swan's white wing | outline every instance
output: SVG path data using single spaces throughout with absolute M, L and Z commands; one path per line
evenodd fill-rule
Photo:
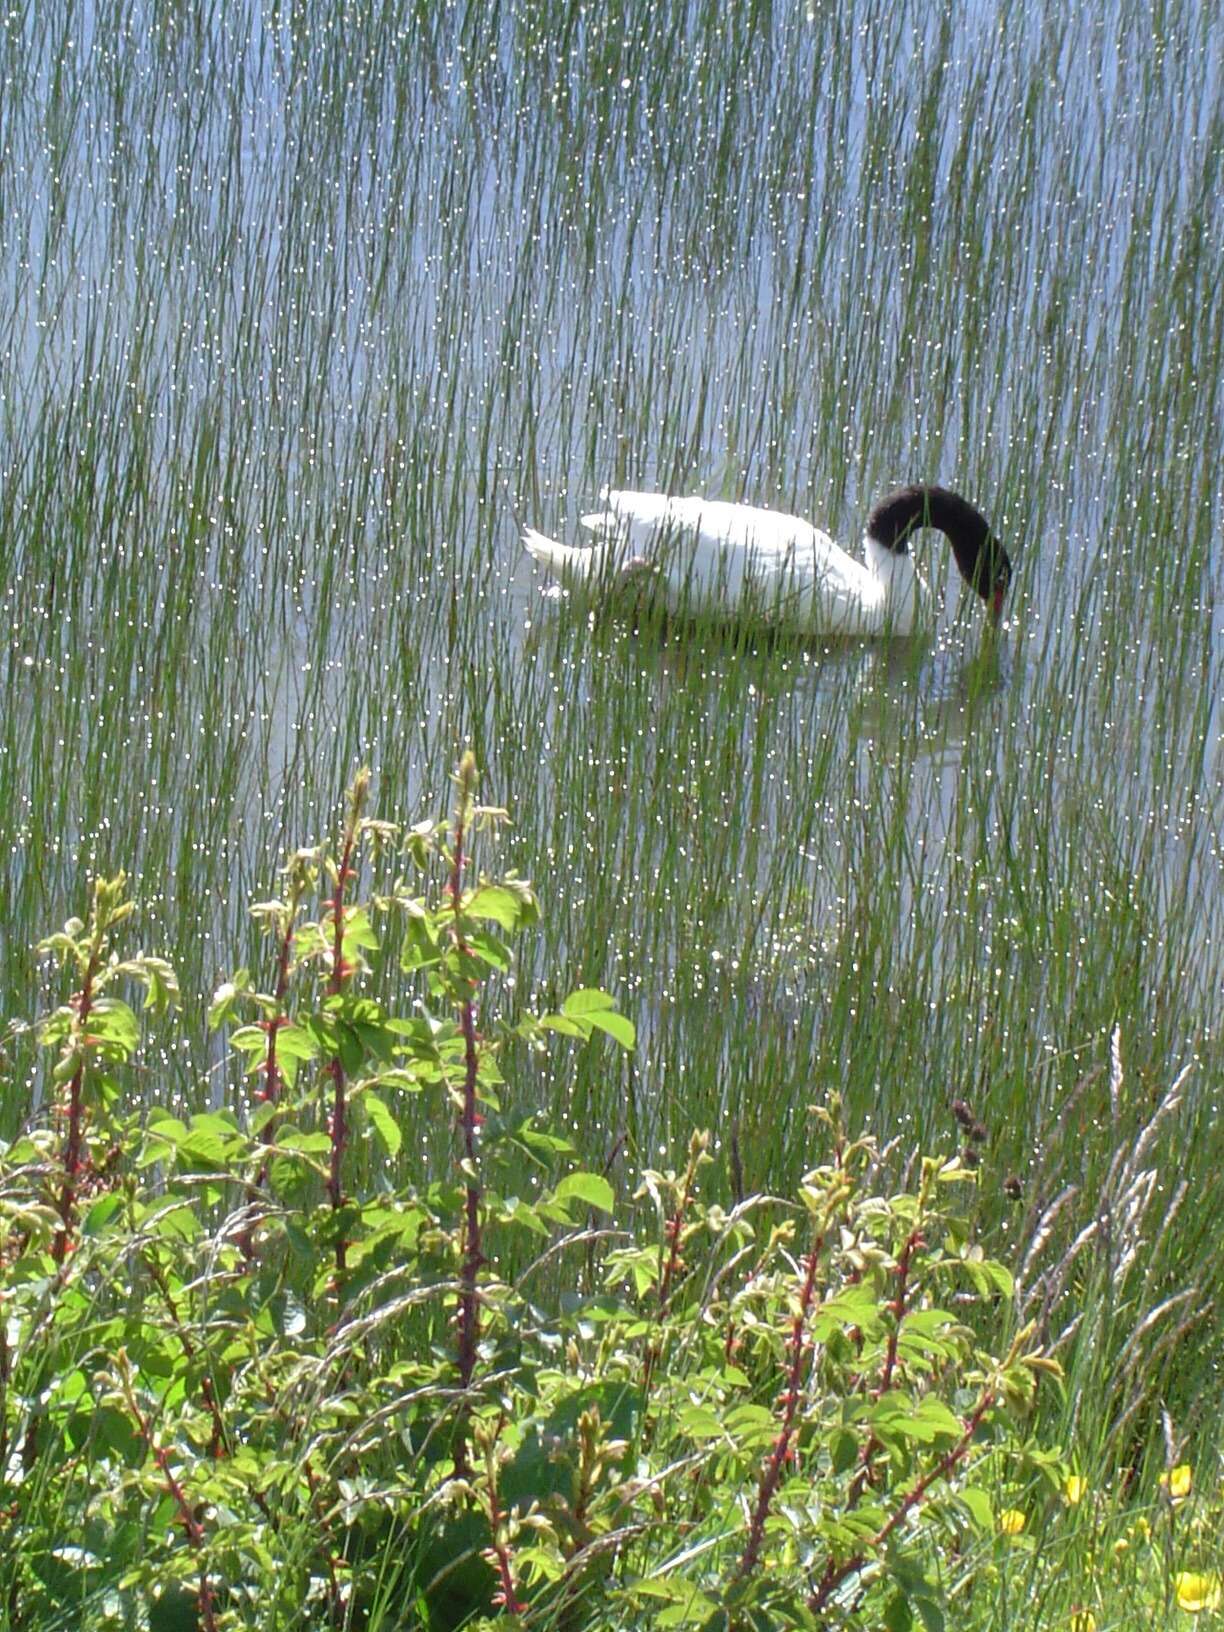
M 880 586 L 873 575 L 806 520 L 767 509 L 694 497 L 680 498 L 626 491 L 607 491 L 604 511 L 582 518 L 606 542 L 607 558 L 618 568 L 630 562 L 647 563 L 658 573 L 660 593 L 671 608 L 720 613 L 750 610 L 772 621 L 794 622 L 812 630 L 833 633 L 867 633 L 879 623 Z

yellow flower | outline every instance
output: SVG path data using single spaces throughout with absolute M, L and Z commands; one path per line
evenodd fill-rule
M 1141 1515 L 1135 1522 L 1134 1529 L 1141 1537 L 1145 1543 L 1150 1541 L 1152 1532 L 1150 1523 L 1146 1517 Z
M 1096 1632 L 1097 1623 L 1094 1615 L 1090 1610 L 1079 1609 L 1072 1612 L 1069 1622 L 1070 1632 Z
M 1086 1479 L 1078 1475 L 1069 1475 L 1064 1482 L 1064 1496 L 1067 1503 L 1074 1506 L 1079 1504 L 1087 1492 L 1088 1487 Z
M 1161 1475 L 1159 1482 L 1175 1503 L 1184 1499 L 1190 1492 L 1192 1485 L 1192 1471 L 1189 1465 L 1182 1464 Z
M 1174 1590 L 1179 1607 L 1194 1615 L 1205 1609 L 1213 1610 L 1219 1607 L 1223 1596 L 1220 1577 L 1217 1573 L 1179 1572 L 1174 1576 Z
M 998 1519 L 998 1528 L 1004 1535 L 1013 1536 L 1018 1534 L 1025 1528 L 1026 1516 L 1023 1511 L 1012 1508 L 1000 1513 Z

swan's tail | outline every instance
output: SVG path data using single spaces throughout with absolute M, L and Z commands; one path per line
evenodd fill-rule
M 522 537 L 524 545 L 530 555 L 556 577 L 571 582 L 579 582 L 588 578 L 596 564 L 597 551 L 590 548 L 575 548 L 553 540 L 530 528 L 524 528 Z

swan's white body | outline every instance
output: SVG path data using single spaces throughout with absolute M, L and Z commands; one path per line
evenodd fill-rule
M 582 524 L 598 536 L 593 546 L 569 547 L 528 528 L 523 534 L 526 548 L 553 575 L 574 585 L 590 581 L 609 588 L 631 582 L 668 611 L 725 616 L 787 626 L 819 635 L 871 636 L 886 633 L 910 635 L 926 620 L 930 599 L 908 553 L 896 554 L 869 536 L 864 539 L 864 563 L 854 559 L 825 533 L 803 519 L 762 508 L 694 497 L 677 498 L 639 492 L 606 490 L 604 510 L 582 517 Z

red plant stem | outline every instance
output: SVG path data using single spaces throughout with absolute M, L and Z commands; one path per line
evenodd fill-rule
M 983 1419 L 994 1403 L 994 1392 L 988 1389 L 982 1395 L 970 1416 L 964 1421 L 964 1431 L 961 1437 L 929 1472 L 918 1481 L 872 1538 L 864 1549 L 841 1565 L 830 1560 L 816 1590 L 808 1600 L 808 1608 L 818 1615 L 828 1599 L 841 1583 L 863 1568 L 869 1556 L 879 1548 L 913 1508 L 922 1501 L 931 1485 L 948 1474 L 965 1455 Z
M 474 1370 L 479 1332 L 479 1306 L 477 1294 L 477 1278 L 484 1261 L 481 1242 L 480 1213 L 481 1187 L 476 1179 L 469 1177 L 466 1187 L 464 1258 L 462 1269 L 460 1368 L 461 1385 L 465 1388 L 469 1385 Z M 469 1001 L 462 1006 L 461 1023 L 465 1046 L 465 1067 L 463 1125 L 465 1156 L 469 1164 L 473 1162 L 475 1154 L 477 1051 L 476 1047 L 473 1004 Z
M 886 1304 L 893 1316 L 893 1324 L 889 1335 L 879 1381 L 871 1391 L 871 1398 L 878 1401 L 889 1389 L 896 1366 L 900 1330 L 907 1310 L 908 1284 L 914 1252 L 926 1243 L 920 1229 L 914 1229 L 907 1237 L 897 1261 L 895 1296 Z M 859 1465 L 847 1493 L 847 1506 L 856 1506 L 869 1479 L 871 1461 L 880 1447 L 880 1440 L 873 1434 L 867 1438 L 859 1453 Z
M 816 1238 L 808 1256 L 804 1281 L 788 1341 L 791 1357 L 786 1386 L 781 1399 L 783 1409 L 781 1427 L 762 1470 L 756 1503 L 750 1523 L 747 1543 L 737 1571 L 738 1578 L 745 1576 L 758 1565 L 768 1513 L 790 1451 L 801 1395 L 800 1379 L 806 1350 L 805 1333 L 808 1316 L 815 1297 L 815 1281 L 825 1237 L 822 1230 Z
M 53 1240 L 52 1255 L 57 1266 L 62 1266 L 68 1251 L 75 1218 L 78 1178 L 82 1164 L 81 1153 L 83 1140 L 85 1052 L 89 1044 L 86 1028 L 93 1002 L 93 982 L 97 971 L 98 949 L 96 943 L 89 957 L 80 991 L 73 1000 L 77 1010 L 81 1055 L 70 1082 L 67 1137 L 64 1158 L 64 1177 L 56 1208 L 62 1222 Z
M 730 1365 L 733 1361 L 740 1342 L 740 1335 L 730 1314 L 727 1319 L 723 1348 L 723 1356 L 725 1364 Z
M 7 1337 L 7 1318 L 3 1309 L 4 1298 L 0 1295 L 0 1467 L 8 1467 L 8 1390 L 11 1371 L 10 1352 Z
M 277 1039 L 279 1030 L 291 1023 L 285 1011 L 285 997 L 288 987 L 289 969 L 296 928 L 296 917 L 301 891 L 300 884 L 295 883 L 290 893 L 285 926 L 277 954 L 274 993 L 274 1013 L 262 1024 L 268 1038 L 262 1070 L 263 1082 L 255 1097 L 265 1102 L 274 1103 L 280 1098 L 283 1081 L 277 1057 Z M 266 1156 L 261 1160 L 253 1185 L 248 1187 L 248 1200 L 253 1206 L 269 1179 L 269 1162 Z M 254 1232 L 255 1226 L 253 1221 L 241 1233 L 239 1245 L 244 1257 L 249 1261 L 255 1257 Z M 263 1126 L 260 1137 L 262 1146 L 270 1147 L 274 1141 L 272 1117 Z
M 497 1568 L 500 1581 L 500 1591 L 493 1602 L 501 1601 L 508 1615 L 525 1615 L 528 1605 L 517 1598 L 509 1550 L 501 1534 L 502 1513 L 498 1501 L 495 1483 L 491 1480 L 489 1487 L 489 1514 L 492 1537 L 492 1550 L 497 1562 Z
M 465 1200 L 457 1315 L 458 1325 L 457 1361 L 461 1388 L 469 1389 L 475 1372 L 480 1329 L 478 1279 L 484 1261 L 481 1236 L 480 1207 L 482 1192 L 477 1173 L 477 1132 L 479 1125 L 477 1094 L 479 1055 L 475 1008 L 471 993 L 473 984 L 459 968 L 458 979 L 467 983 L 459 1009 L 460 1028 L 464 1043 L 464 1073 L 462 1106 L 460 1118 L 465 1162 Z M 467 755 L 459 770 L 460 792 L 456 812 L 449 890 L 453 921 L 450 929 L 455 950 L 461 960 L 469 953 L 462 931 L 462 897 L 468 800 L 475 768 Z M 460 1407 L 455 1443 L 454 1465 L 457 1478 L 469 1477 L 467 1409 Z
M 896 1363 L 899 1335 L 906 1312 L 907 1302 L 908 1282 L 914 1251 L 926 1243 L 919 1229 L 915 1229 L 907 1237 L 897 1263 L 896 1280 L 896 1293 L 889 1305 L 894 1318 L 892 1328 L 889 1334 L 884 1364 L 879 1383 L 872 1396 L 877 1400 L 889 1389 Z
M 257 1092 L 256 1097 L 267 1102 L 275 1102 L 280 1096 L 281 1080 L 277 1058 L 277 1034 L 282 1027 L 288 1024 L 288 1018 L 282 1012 L 278 1012 L 262 1024 L 268 1038 L 263 1067 L 263 1083 Z
M 484 1261 L 481 1247 L 480 1212 L 481 1188 L 475 1176 L 478 1126 L 477 1084 L 479 1059 L 474 1003 L 469 995 L 460 1005 L 460 1027 L 464 1042 L 464 1075 L 461 1126 L 467 1170 L 461 1288 L 459 1296 L 459 1337 L 458 1360 L 461 1387 L 468 1388 L 474 1373 L 479 1332 L 479 1309 L 476 1280 Z M 465 837 L 462 799 L 456 823 L 450 883 L 454 946 L 461 957 L 468 951 L 460 929 Z
M 675 1212 L 664 1227 L 670 1248 L 659 1290 L 659 1312 L 661 1318 L 667 1313 L 674 1279 L 679 1262 L 680 1244 L 683 1228 L 683 1221 L 691 1200 L 692 1170 L 686 1174 L 685 1190 Z
M 333 1085 L 333 1102 L 330 1123 L 331 1142 L 328 1193 L 333 1210 L 339 1210 L 343 1203 L 342 1162 L 347 1139 L 346 1077 L 340 1057 L 338 1053 L 331 1058 L 329 1069 Z M 354 816 L 347 829 L 331 904 L 333 923 L 332 966 L 328 984 L 329 995 L 341 993 L 349 971 L 343 959 L 344 895 L 346 885 L 353 872 L 351 862 L 356 839 L 356 821 Z M 343 1275 L 346 1267 L 346 1243 L 342 1234 L 338 1234 L 335 1249 L 337 1275 Z
M 193 1365 L 196 1355 L 195 1346 L 182 1325 L 177 1306 L 162 1269 L 152 1256 L 145 1256 L 146 1266 L 166 1305 L 175 1333 L 188 1363 Z M 200 1380 L 200 1393 L 211 1419 L 212 1429 L 209 1451 L 210 1456 L 215 1459 L 225 1454 L 227 1434 L 210 1376 L 203 1374 Z
M 690 1205 L 696 1170 L 695 1164 L 691 1159 L 686 1172 L 683 1192 L 675 1210 L 664 1226 L 664 1236 L 670 1246 L 660 1279 L 658 1297 L 660 1322 L 666 1317 L 675 1276 L 680 1263 L 680 1244 L 685 1216 Z M 646 1352 L 643 1373 L 643 1392 L 648 1395 L 652 1383 L 653 1373 L 662 1349 L 661 1339 L 651 1345 Z
M 266 1101 L 275 1101 L 279 1098 L 282 1082 L 277 1059 L 277 1033 L 290 1022 L 284 1011 L 284 1000 L 288 985 L 288 975 L 296 924 L 297 893 L 290 896 L 288 915 L 277 958 L 274 997 L 276 1007 L 273 1016 L 265 1023 L 268 1039 L 263 1071 L 264 1081 L 258 1096 Z
M 197 1554 L 202 1554 L 206 1538 L 184 1489 L 171 1467 L 169 1453 L 156 1443 L 150 1425 L 141 1411 L 128 1377 L 121 1372 L 121 1383 L 128 1407 L 174 1502 L 189 1543 Z M 197 1599 L 201 1621 L 206 1632 L 217 1632 L 213 1592 L 201 1557 Z

